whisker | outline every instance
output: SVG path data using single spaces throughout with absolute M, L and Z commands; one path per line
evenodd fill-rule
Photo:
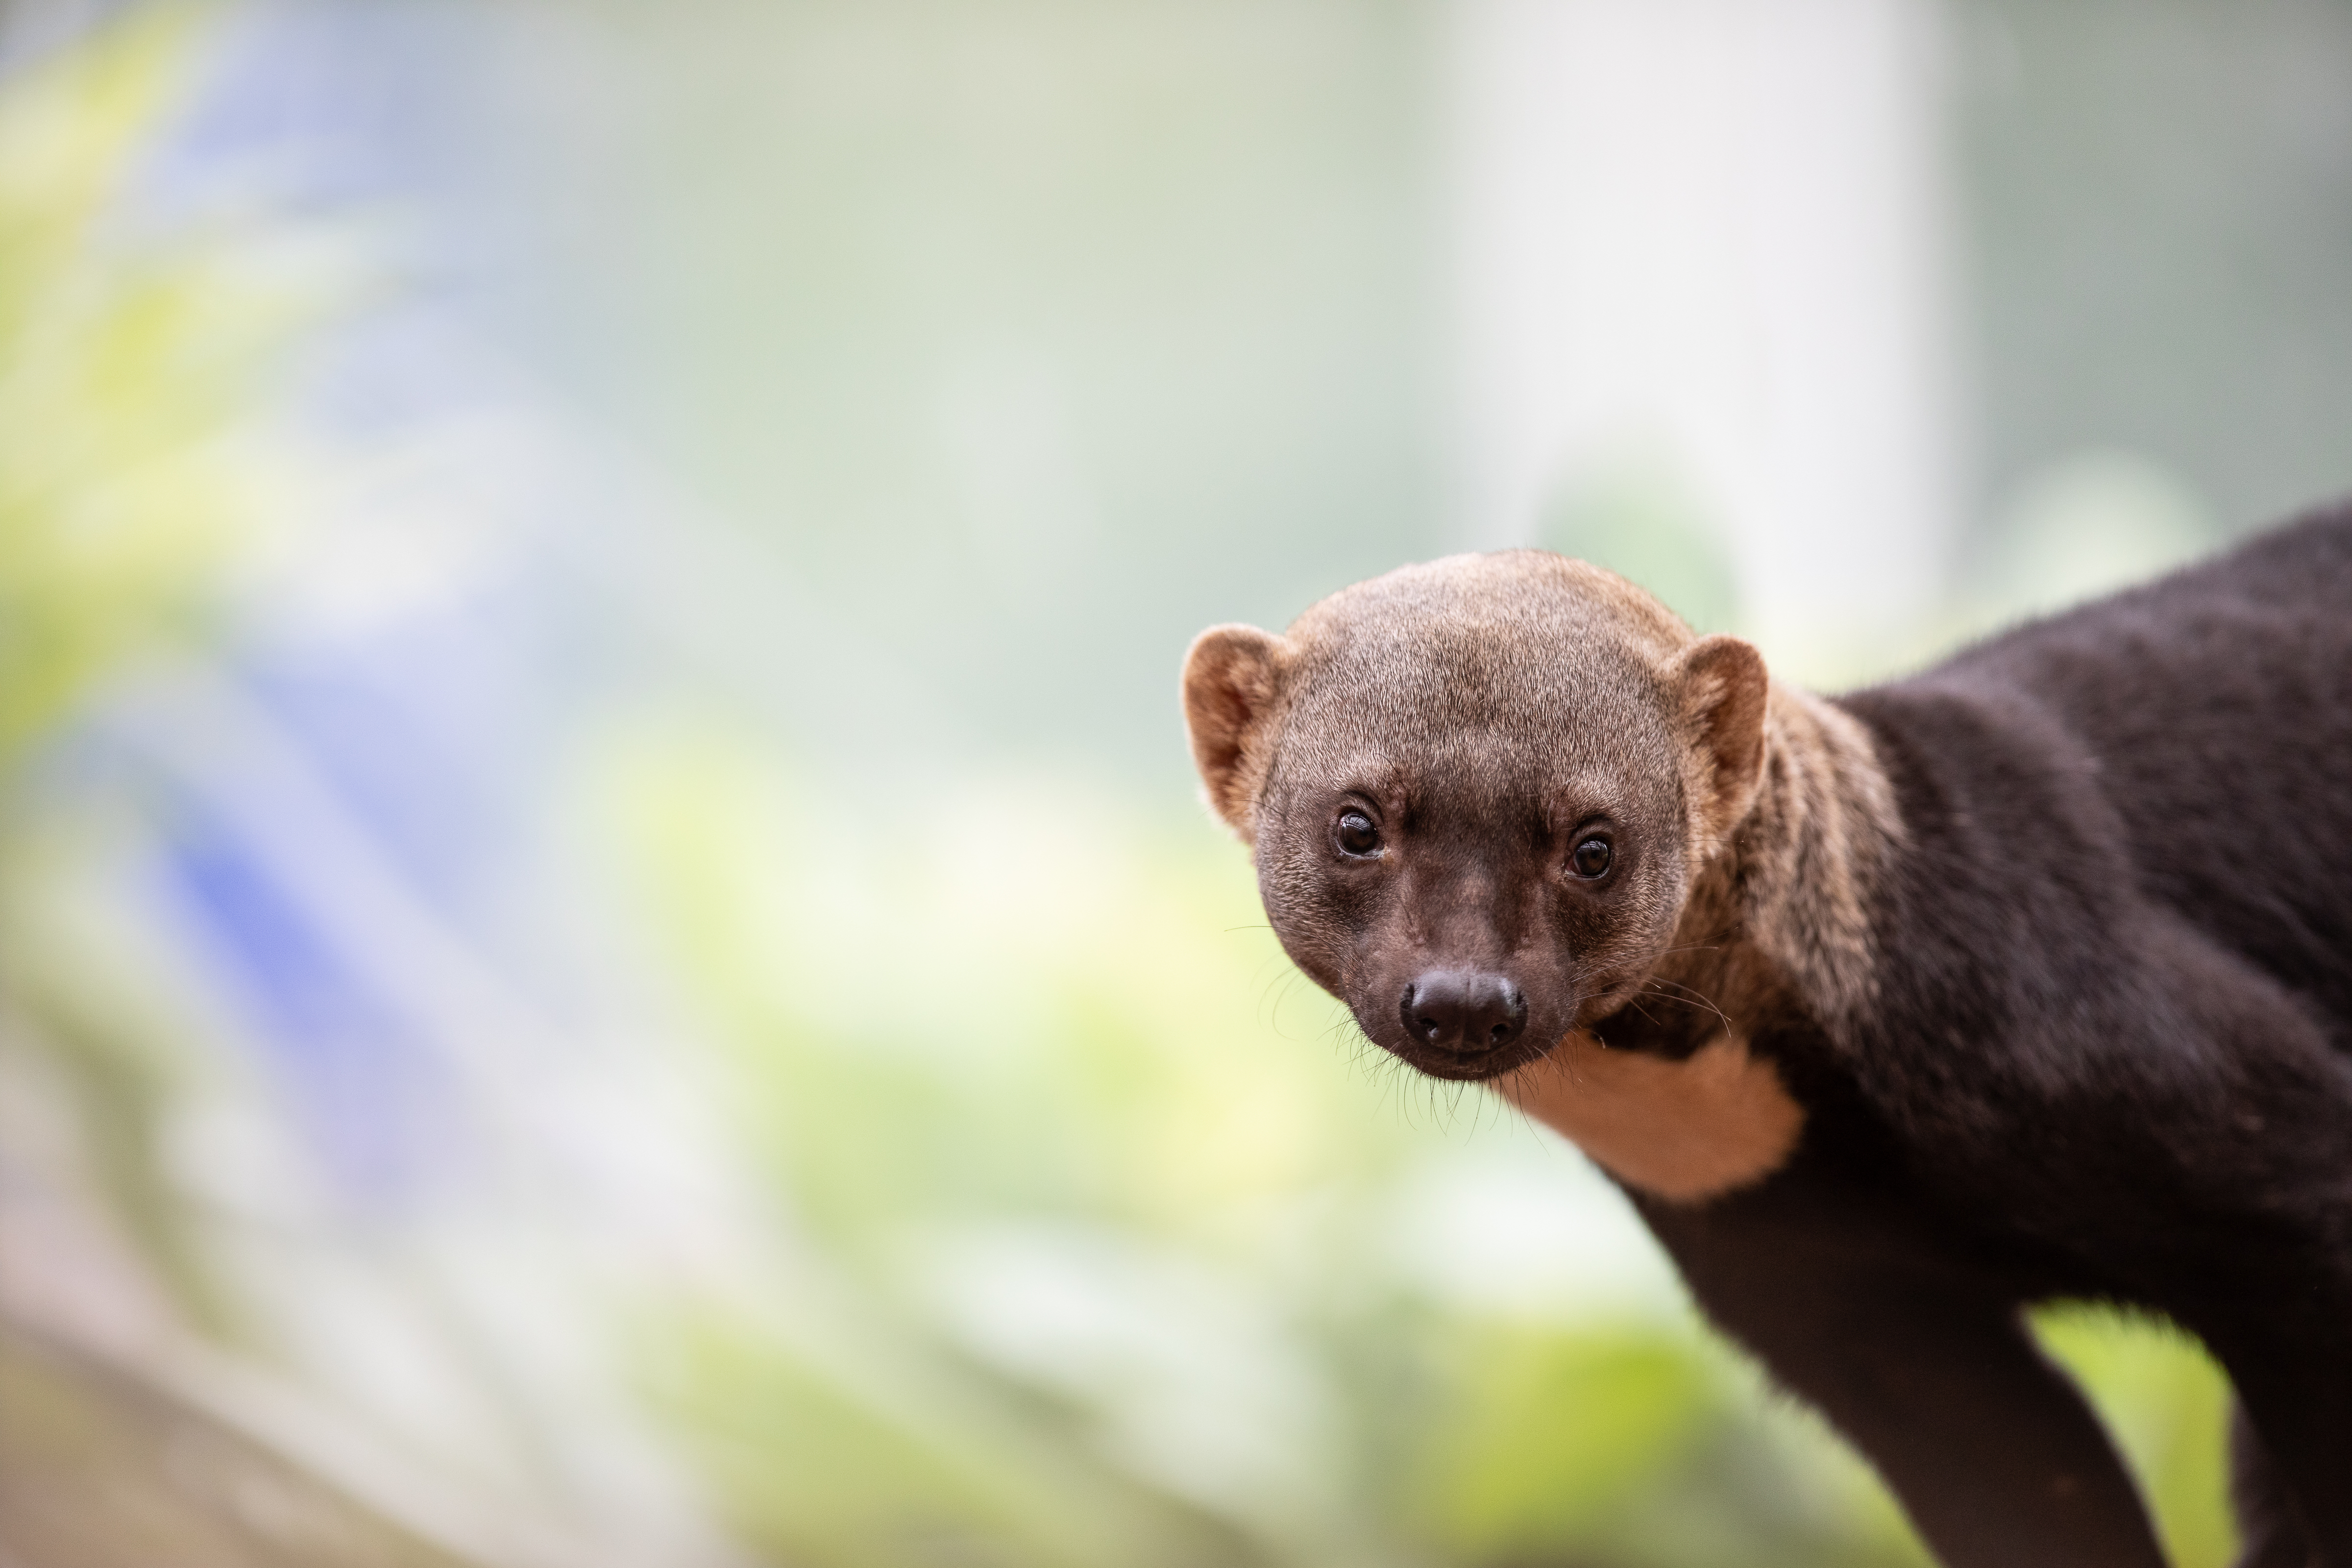
M 1475 1100 L 1472 1121 L 1471 1137 L 1475 1140 L 1482 1130 L 1485 1116 L 1492 1102 L 1500 1097 L 1490 1080 L 1477 1086 L 1480 1091 Z
M 1686 994 L 1681 997 L 1668 997 L 1669 1000 L 1678 1000 L 1701 1006 L 1713 1013 L 1727 1031 L 1733 1028 L 1732 1020 L 1708 997 L 1693 988 L 1676 982 L 1653 977 L 1649 984 L 1673 986 L 1675 990 Z

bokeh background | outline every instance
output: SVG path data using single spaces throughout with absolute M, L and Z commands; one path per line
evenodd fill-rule
M 0 3 L 0 1561 L 9 1567 L 961 1565 L 1629 1568 L 1919 1563 L 1918 1547 L 1864 1468 L 1705 1332 L 1620 1198 L 1569 1148 L 1482 1099 L 1401 1077 L 1286 964 L 1261 921 L 1244 858 L 1196 805 L 1172 689 L 1187 637 L 1215 620 L 1281 625 L 1319 594 L 1409 559 L 1530 542 L 1601 559 L 1826 689 L 1898 672 L 1982 629 L 2189 557 L 2352 482 L 2352 5 L 2324 0 L 292 0 L 197 7 Z M 2041 1323 L 2127 1447 L 2182 1565 L 2226 1561 L 2217 1376 L 2163 1328 L 2070 1311 Z

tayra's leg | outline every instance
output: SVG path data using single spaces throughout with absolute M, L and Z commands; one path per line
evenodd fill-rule
M 2324 1327 L 2300 1312 L 2264 1312 L 2257 1321 L 2205 1330 L 2206 1341 L 2237 1387 L 2241 1409 L 2232 1431 L 2234 1495 L 2245 1546 L 2241 1568 L 2352 1568 L 2352 1312 L 2336 1316 Z
M 2017 1568 L 2024 1563 L 2087 1568 L 2162 1568 L 2163 1559 L 2139 1497 L 2090 1408 L 2028 1336 L 2014 1300 L 1916 1230 L 1900 1211 L 1790 1171 L 1759 1189 L 1696 1211 L 1642 1204 L 1710 1319 L 1757 1354 L 1778 1381 L 1815 1405 L 1873 1463 L 1946 1568 Z
M 2233 1406 L 2231 1424 L 2231 1497 L 2242 1544 L 2235 1568 L 2308 1568 L 2317 1555 L 2245 1415 L 2242 1404 Z
M 2229 959 L 2184 948 L 2172 954 L 2181 1038 L 2203 1041 L 2200 1074 L 2138 1092 L 2139 1122 L 2154 1146 L 2131 1202 L 2085 1215 L 2085 1230 L 2134 1243 L 2116 1256 L 2141 1279 L 2141 1294 L 2200 1338 L 2231 1378 L 2242 1414 L 2236 1444 L 2250 1563 L 2352 1568 L 2352 1060 L 2306 1002 Z

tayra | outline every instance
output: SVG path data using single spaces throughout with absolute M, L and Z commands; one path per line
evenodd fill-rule
M 2020 1322 L 2026 1304 L 2084 1298 L 2159 1312 L 2205 1342 L 2234 1384 L 2233 1479 L 2248 1565 L 2352 1568 L 2352 507 L 2315 514 L 2155 584 L 2005 633 L 1918 676 L 1830 700 L 1774 681 L 1749 644 L 1693 633 L 1648 595 L 1599 568 L 1536 551 L 1454 558 L 1395 572 L 1318 603 L 1283 635 L 1222 626 L 1194 643 L 1182 679 L 1190 736 L 1211 805 L 1253 847 L 1264 902 L 1286 951 L 1381 1045 L 1426 1074 L 1485 1081 L 1577 1142 L 1625 1188 L 1711 1319 L 1864 1450 L 1950 1568 L 2161 1563 L 2142 1504 L 2090 1410 Z

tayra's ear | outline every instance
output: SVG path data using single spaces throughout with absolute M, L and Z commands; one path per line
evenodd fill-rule
M 1668 668 L 1667 682 L 1677 726 L 1689 751 L 1688 778 L 1702 856 L 1712 854 L 1747 815 L 1761 780 L 1769 677 L 1762 657 L 1753 646 L 1734 637 L 1719 634 L 1704 637 L 1683 650 Z
M 1186 658 L 1182 678 L 1182 700 L 1192 752 L 1211 806 L 1245 841 L 1253 838 L 1257 796 L 1264 784 L 1269 761 L 1267 728 L 1279 693 L 1286 646 L 1280 637 L 1249 626 L 1227 625 L 1210 628 L 1195 639 Z

